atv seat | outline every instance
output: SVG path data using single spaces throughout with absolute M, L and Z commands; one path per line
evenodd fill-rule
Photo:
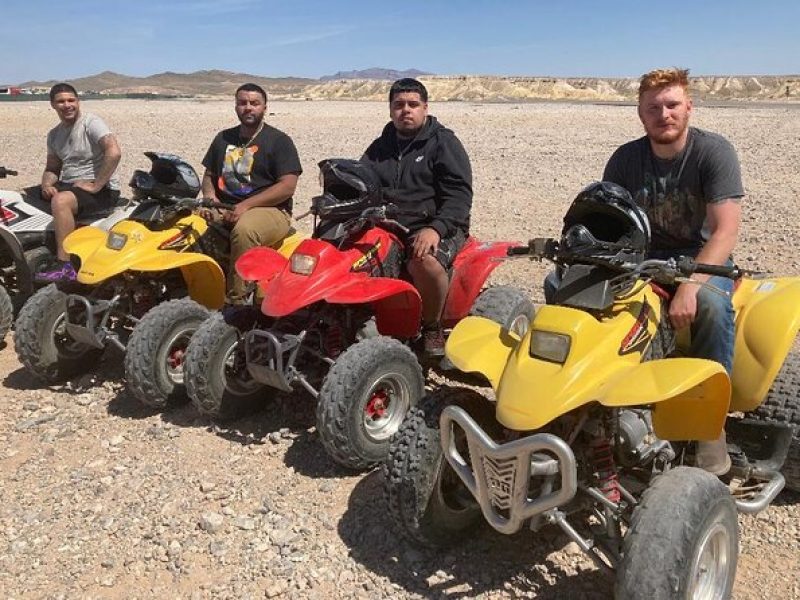
M 88 225 L 96 221 L 107 217 L 119 208 L 123 208 L 131 201 L 127 198 L 124 198 L 120 196 L 115 201 L 100 209 L 89 213 L 85 213 L 75 218 L 76 226 Z

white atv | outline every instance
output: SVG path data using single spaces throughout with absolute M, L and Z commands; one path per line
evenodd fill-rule
M 16 313 L 35 290 L 36 285 L 34 275 L 54 260 L 56 255 L 55 235 L 52 216 L 49 212 L 49 203 L 38 198 L 26 196 L 16 191 L 0 190 L 0 343 L 11 328 Z M 134 206 L 129 200 L 120 198 L 116 204 L 110 206 L 102 212 L 90 214 L 76 220 L 76 226 L 91 225 L 106 229 L 129 214 Z M 17 172 L 0 166 L 0 179 L 18 174 Z

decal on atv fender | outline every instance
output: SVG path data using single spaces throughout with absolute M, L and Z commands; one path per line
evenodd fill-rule
M 642 303 L 642 308 L 633 326 L 623 339 L 618 352 L 620 356 L 644 350 L 652 337 L 647 328 L 648 321 L 653 309 L 646 300 Z
M 376 257 L 381 246 L 380 241 L 377 241 L 374 245 L 365 251 L 364 254 L 353 263 L 351 269 L 353 271 L 358 271 L 363 269 L 368 266 Z

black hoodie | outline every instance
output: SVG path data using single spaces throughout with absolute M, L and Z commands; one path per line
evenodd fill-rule
M 397 219 L 413 232 L 424 227 L 430 227 L 436 230 L 442 238 L 451 237 L 459 228 L 465 235 L 469 233 L 470 213 L 472 202 L 472 173 L 469 159 L 461 143 L 452 131 L 439 123 L 435 117 L 428 115 L 426 123 L 416 137 L 401 152 L 394 124 L 388 122 L 380 136 L 368 147 L 361 160 L 370 164 L 378 174 L 383 185 L 391 190 L 399 208 L 419 211 L 418 215 L 402 216 Z

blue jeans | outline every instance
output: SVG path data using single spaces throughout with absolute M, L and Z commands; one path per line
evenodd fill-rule
M 733 281 L 723 277 L 711 277 L 708 283 L 728 293 L 725 296 L 702 286 L 697 295 L 697 310 L 695 318 L 690 328 L 691 334 L 690 356 L 714 360 L 722 365 L 731 376 L 733 361 L 735 332 L 734 321 L 734 312 L 731 299 L 733 287 Z

